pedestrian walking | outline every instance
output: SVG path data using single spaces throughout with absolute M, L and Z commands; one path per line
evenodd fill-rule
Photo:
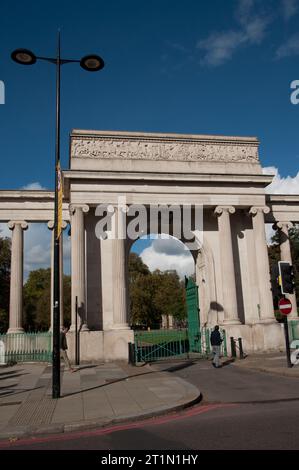
M 219 330 L 219 326 L 217 325 L 216 325 L 210 336 L 210 342 L 211 344 L 214 357 L 213 358 L 212 365 L 216 368 L 218 368 L 222 367 L 220 363 L 220 351 L 222 340 Z
M 60 333 L 60 357 L 64 359 L 65 364 L 70 372 L 75 372 L 76 369 L 72 368 L 67 352 L 68 347 L 67 344 L 66 334 L 68 330 L 66 327 L 62 327 Z

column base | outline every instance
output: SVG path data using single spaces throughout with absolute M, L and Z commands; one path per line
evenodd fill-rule
M 273 317 L 269 318 L 260 319 L 259 320 L 254 323 L 256 324 L 264 324 L 277 323 L 276 319 Z
M 125 323 L 123 324 L 114 324 L 108 329 L 113 330 L 129 330 L 131 329 L 129 325 L 127 324 L 129 323 Z
M 236 319 L 229 319 L 225 320 L 224 318 L 223 323 L 225 325 L 241 325 L 241 324 L 240 320 Z
M 285 350 L 285 344 L 283 324 L 278 323 L 276 320 L 271 323 L 256 323 L 252 325 L 245 324 L 237 325 L 225 325 L 222 323 L 218 325 L 225 329 L 228 353 L 231 354 L 231 349 L 230 338 L 232 337 L 236 339 L 242 338 L 243 351 L 247 354 L 253 353 L 272 352 L 282 351 Z
M 24 329 L 21 327 L 18 327 L 14 328 L 9 328 L 7 332 L 7 334 L 20 333 L 25 333 Z
M 134 331 L 125 329 L 125 330 L 93 331 L 87 331 L 81 334 L 80 335 L 80 361 L 104 361 L 106 362 L 118 360 L 128 362 L 128 355 L 129 351 L 128 344 L 129 342 L 134 343 Z M 68 352 L 71 362 L 73 362 L 75 358 L 75 336 L 74 332 L 68 332 L 67 336 Z
M 79 332 L 90 331 L 87 325 L 88 324 L 83 324 L 81 328 L 78 324 L 78 329 L 77 331 Z M 69 329 L 69 332 L 75 332 L 76 330 L 75 324 L 74 326 L 72 323 Z

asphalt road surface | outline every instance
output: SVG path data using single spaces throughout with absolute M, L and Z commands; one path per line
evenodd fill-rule
M 299 379 L 282 377 L 241 369 L 231 364 L 221 369 L 214 369 L 208 361 L 202 361 L 184 368 L 173 367 L 173 373 L 196 385 L 203 393 L 203 403 L 177 413 L 142 421 L 114 426 L 107 428 L 76 433 L 25 439 L 9 443 L 0 442 L 0 450 L 7 449 L 16 450 L 20 449 L 69 450 L 81 449 L 90 450 L 172 450 L 249 449 L 261 450 L 268 449 L 299 450 Z

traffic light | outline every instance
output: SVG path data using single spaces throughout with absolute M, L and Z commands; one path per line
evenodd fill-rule
M 280 261 L 279 263 L 278 261 L 279 269 L 279 278 L 281 289 L 282 294 L 293 294 L 295 285 L 294 278 L 293 266 L 289 263 Z

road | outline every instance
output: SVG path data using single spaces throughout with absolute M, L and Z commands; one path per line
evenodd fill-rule
M 115 450 L 165 450 L 254 449 L 299 449 L 298 427 L 299 417 L 299 379 L 283 377 L 240 369 L 232 364 L 218 370 L 213 368 L 208 361 L 201 361 L 180 370 L 174 367 L 173 373 L 196 385 L 202 391 L 203 399 L 201 404 L 174 414 L 143 421 L 119 425 L 108 428 L 69 434 L 22 440 L 7 444 L 0 443 L 0 450 L 8 446 L 11 450 L 24 449 L 42 449 L 52 450 L 56 449 Z

